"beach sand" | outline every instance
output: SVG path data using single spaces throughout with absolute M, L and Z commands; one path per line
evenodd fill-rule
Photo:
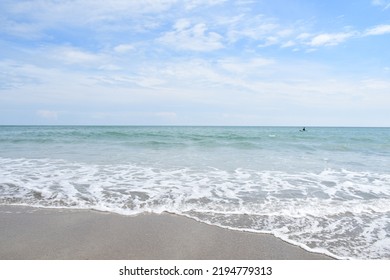
M 0 206 L 0 259 L 15 259 L 22 260 L 29 259 L 66 260 L 71 259 L 82 260 L 87 259 L 100 260 L 119 259 L 138 260 L 160 259 L 167 260 L 186 260 L 193 259 L 197 260 L 262 259 L 295 259 L 332 259 L 324 255 L 312 253 L 285 242 L 271 235 L 236 231 L 209 225 L 181 216 L 170 214 L 144 214 L 136 216 L 124 216 L 110 213 L 82 210 L 47 209 L 17 206 Z

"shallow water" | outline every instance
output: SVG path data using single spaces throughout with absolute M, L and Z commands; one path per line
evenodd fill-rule
M 93 209 L 114 212 L 129 215 L 145 212 L 160 213 L 164 211 L 189 216 L 201 221 L 238 230 L 269 232 L 304 248 L 343 258 L 390 258 L 390 128 L 308 128 L 305 133 L 294 127 L 58 127 L 22 127 L 2 126 L 0 130 L 0 203 L 49 207 Z

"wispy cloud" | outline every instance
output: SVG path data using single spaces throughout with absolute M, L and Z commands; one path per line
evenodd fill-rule
M 53 43 L 52 36 L 57 31 L 61 33 L 64 29 L 75 30 L 73 35 L 81 38 L 85 36 L 82 32 L 88 32 L 88 40 L 99 45 L 105 40 L 112 39 L 114 45 L 113 50 L 118 53 L 124 53 L 134 50 L 135 43 L 139 40 L 135 33 L 151 32 L 147 43 L 160 44 L 170 47 L 174 50 L 184 50 L 200 52 L 206 52 L 235 47 L 243 42 L 252 43 L 256 47 L 265 47 L 298 48 L 335 46 L 343 43 L 352 38 L 357 37 L 359 33 L 367 35 L 379 35 L 388 33 L 388 25 L 378 25 L 367 30 L 343 31 L 331 29 L 321 32 L 317 32 L 303 20 L 287 21 L 285 19 L 266 15 L 256 10 L 255 1 L 243 1 L 233 2 L 226 0 L 189 0 L 185 1 L 169 0 L 149 0 L 145 1 L 129 0 L 115 0 L 111 1 L 97 0 L 78 1 L 77 7 L 73 1 L 60 1 L 50 0 L 20 1 L 4 0 L 0 6 L 7 16 L 0 17 L 0 23 L 3 27 L 0 32 L 33 40 L 41 37 Z M 69 61 L 79 56 L 82 61 L 94 59 L 73 51 L 66 54 Z M 387 8 L 390 2 L 383 0 L 374 0 L 371 4 Z M 196 11 L 203 11 L 207 8 L 212 9 L 213 17 Z M 299 39 L 299 34 L 312 34 L 305 40 Z M 66 43 L 68 38 L 65 32 L 62 44 Z
M 389 33 L 390 33 L 390 25 L 379 25 L 368 29 L 368 30 L 363 34 L 367 36 L 374 35 L 383 35 Z
M 386 10 L 390 8 L 390 1 L 388 0 L 372 0 L 371 2 L 374 6 L 378 6 L 383 8 L 383 10 Z
M 13 89 L 22 88 L 26 86 L 36 85 L 41 84 L 42 80 L 37 73 L 40 69 L 34 65 L 28 64 L 21 64 L 17 62 L 9 60 L 4 61 L 0 61 L 0 79 L 1 81 L 0 86 L 0 90 L 8 90 Z
M 192 24 L 189 20 L 185 19 L 181 19 L 176 22 L 174 26 L 174 30 L 167 32 L 160 37 L 157 41 L 172 47 L 176 49 L 196 51 L 212 51 L 220 49 L 224 47 L 223 42 L 222 43 L 223 37 L 219 34 L 213 31 L 209 31 L 207 25 L 203 23 Z
M 183 1 L 184 3 L 185 9 L 190 10 L 196 8 L 200 6 L 211 6 L 220 4 L 225 2 L 228 0 L 186 0 L 188 1 Z
M 249 39 L 259 41 L 264 40 L 268 37 L 273 36 L 275 37 L 282 29 L 282 28 L 275 19 L 266 17 L 263 15 L 248 15 L 247 13 L 243 13 L 232 17 L 224 17 L 220 18 L 218 23 L 226 27 L 226 35 L 229 41 L 234 43 L 242 39 Z
M 249 60 L 245 60 L 237 58 L 226 58 L 219 61 L 218 60 L 218 65 L 223 69 L 225 69 L 233 73 L 252 73 L 259 70 L 259 69 L 264 68 L 275 63 L 274 60 L 266 58 L 256 57 Z
M 134 45 L 130 44 L 121 44 L 114 47 L 114 51 L 118 53 L 126 53 L 134 50 L 135 49 Z
M 62 61 L 66 64 L 77 64 L 84 65 L 86 64 L 99 62 L 105 59 L 101 56 L 103 55 L 98 55 L 93 53 L 81 50 L 77 48 L 71 47 L 58 47 L 60 48 L 52 49 L 52 53 L 53 57 Z
M 55 0 L 2 0 L 0 7 L 0 107 L 18 103 L 31 104 L 31 116 L 61 121 L 67 116 L 81 114 L 80 108 L 85 104 L 104 120 L 122 119 L 116 112 L 118 106 L 124 117 L 138 120 L 147 118 L 152 121 L 179 121 L 183 119 L 183 111 L 199 112 L 198 105 L 209 110 L 209 116 L 218 116 L 213 110 L 221 110 L 221 116 L 253 115 L 255 120 L 261 120 L 258 108 L 275 108 L 282 112 L 291 112 L 288 107 L 328 108 L 352 106 L 362 108 L 367 104 L 384 108 L 390 104 L 389 91 L 388 65 L 389 57 L 384 46 L 375 46 L 379 53 L 371 52 L 361 46 L 369 46 L 373 36 L 381 36 L 384 42 L 389 39 L 390 27 L 385 17 L 390 1 L 378 0 L 355 4 L 371 13 L 370 20 L 345 11 L 343 18 L 333 9 L 319 1 L 308 1 L 309 5 L 298 6 L 296 11 L 290 11 L 287 2 L 282 5 L 277 1 L 227 0 L 112 0 L 59 1 Z M 343 57 L 343 62 L 339 61 L 334 57 Z
M 44 32 L 42 30 L 42 24 L 38 23 L 24 22 L 19 22 L 13 19 L 9 19 L 2 17 L 0 17 L 0 34 L 3 33 L 8 34 L 13 36 L 27 39 L 34 40 L 38 39 L 44 36 Z
M 117 0 L 107 1 L 101 0 L 67 1 L 45 0 L 36 0 L 32 1 L 22 0 L 16 2 L 12 0 L 3 0 L 0 5 L 0 9 L 7 13 L 7 18 L 1 20 L 5 27 L 2 31 L 14 36 L 21 36 L 25 37 L 29 36 L 35 38 L 44 36 L 46 31 L 51 31 L 54 29 L 71 28 L 75 30 L 79 28 L 87 29 L 91 32 L 97 33 L 103 30 L 121 30 L 125 29 L 140 30 L 154 28 L 158 27 L 157 18 L 153 19 L 153 25 L 147 15 L 162 13 L 170 9 L 173 5 L 177 3 L 177 0 L 147 0 L 143 1 L 133 0 Z
M 334 46 L 344 42 L 348 39 L 353 37 L 354 35 L 355 37 L 355 33 L 351 32 L 346 32 L 348 33 L 326 33 L 317 35 L 312 38 L 311 39 L 308 43 L 308 45 L 315 47 L 324 46 Z

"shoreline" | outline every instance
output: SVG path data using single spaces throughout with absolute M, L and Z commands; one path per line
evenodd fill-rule
M 335 259 L 324 254 L 310 252 L 298 246 L 289 243 L 270 234 L 232 230 L 200 222 L 190 218 L 170 213 L 156 214 L 147 213 L 134 216 L 127 216 L 111 213 L 88 210 L 56 209 L 52 208 L 38 208 L 27 206 L 0 205 L 0 219 L 2 223 L 0 230 L 0 260 L 25 260 L 29 259 L 54 260 L 87 260 L 154 260 L 237 260 L 241 259 L 264 260 L 330 260 Z

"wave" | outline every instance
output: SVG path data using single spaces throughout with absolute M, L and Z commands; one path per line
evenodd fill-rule
M 292 172 L 238 168 L 230 171 L 211 167 L 189 167 L 163 168 L 156 166 L 133 164 L 92 164 L 52 159 L 0 158 L 0 204 L 20 204 L 44 207 L 55 207 L 99 210 L 131 215 L 147 212 L 161 213 L 168 212 L 184 215 L 212 224 L 238 229 L 272 233 L 315 250 L 321 248 L 341 257 L 370 258 L 390 258 L 390 251 L 385 249 L 390 238 L 390 174 L 366 171 L 362 172 L 327 169 L 317 172 Z

